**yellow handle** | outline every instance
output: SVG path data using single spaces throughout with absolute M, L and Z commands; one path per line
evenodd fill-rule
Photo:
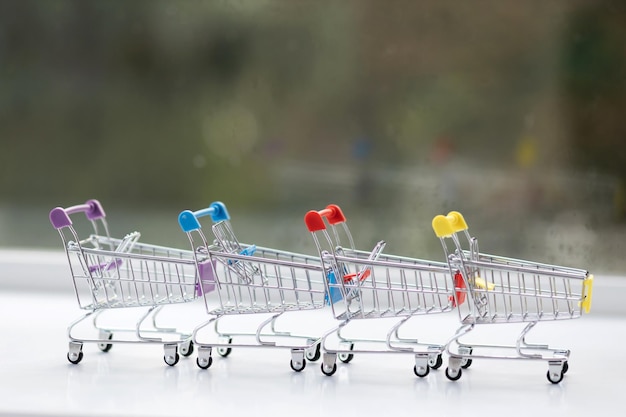
M 433 218 L 432 223 L 432 227 L 437 237 L 442 238 L 451 236 L 454 232 L 454 231 L 448 220 L 444 215 L 438 215 Z
M 463 231 L 468 229 L 468 226 L 463 216 L 460 212 L 454 211 L 450 211 L 446 217 L 450 223 L 455 233 L 458 232 Z
M 583 300 L 579 304 L 580 308 L 581 306 L 586 314 L 590 312 L 592 298 L 593 280 L 593 275 L 589 275 L 583 282 L 583 291 L 582 296 Z
M 462 214 L 456 211 L 452 211 L 446 216 L 438 215 L 433 218 L 432 225 L 434 231 L 437 237 L 441 238 L 450 236 L 460 231 L 467 230 L 468 228 L 467 224 Z

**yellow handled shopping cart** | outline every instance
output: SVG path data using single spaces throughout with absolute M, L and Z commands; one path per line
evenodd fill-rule
M 585 270 L 528 261 L 481 253 L 476 238 L 470 235 L 468 226 L 461 213 L 452 211 L 447 216 L 439 215 L 432 220 L 433 230 L 441 242 L 454 284 L 455 301 L 461 325 L 445 347 L 449 357 L 449 362 L 445 374 L 451 380 L 459 380 L 462 370 L 470 366 L 474 358 L 488 358 L 542 360 L 547 361 L 549 368 L 546 378 L 553 383 L 559 383 L 568 369 L 569 350 L 551 348 L 547 345 L 526 343 L 525 337 L 538 322 L 574 319 L 590 311 L 593 280 L 593 276 Z M 481 345 L 461 343 L 459 339 L 480 324 L 527 323 L 519 335 L 514 345 Z

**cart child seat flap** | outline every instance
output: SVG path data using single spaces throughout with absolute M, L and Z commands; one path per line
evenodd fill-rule
M 113 253 L 130 253 L 132 250 L 135 244 L 139 239 L 141 235 L 140 232 L 135 231 L 126 235 L 119 244 Z M 96 265 L 89 265 L 88 269 L 90 273 L 99 272 L 105 272 L 119 268 L 122 265 L 123 261 L 121 258 L 115 258 L 115 257 L 110 260 Z
M 215 290 L 215 274 L 214 269 L 216 266 L 214 258 L 210 260 L 206 260 L 198 263 L 199 282 L 196 285 L 196 295 L 199 296 L 209 293 Z

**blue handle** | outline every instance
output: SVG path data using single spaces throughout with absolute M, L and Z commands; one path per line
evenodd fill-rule
M 207 215 L 211 217 L 213 222 L 216 223 L 222 221 L 231 220 L 225 205 L 221 202 L 212 202 L 208 208 L 202 209 L 195 212 L 188 210 L 184 210 L 179 214 L 178 219 L 179 224 L 184 232 L 189 232 L 197 230 L 201 228 L 201 226 L 198 219 Z

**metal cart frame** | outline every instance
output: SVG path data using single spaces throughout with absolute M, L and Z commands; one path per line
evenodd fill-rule
M 313 238 L 326 272 L 327 302 L 331 305 L 334 317 L 341 322 L 337 327 L 327 332 L 322 338 L 323 354 L 322 373 L 329 376 L 337 371 L 336 359 L 346 363 L 351 361 L 355 353 L 393 353 L 414 355 L 415 360 L 414 373 L 421 378 L 427 376 L 431 369 L 438 369 L 442 364 L 443 344 L 419 342 L 414 336 L 402 337 L 398 332 L 413 317 L 447 312 L 452 310 L 453 289 L 448 277 L 448 267 L 444 263 L 391 255 L 383 255 L 384 241 L 379 242 L 372 251 L 355 250 L 352 236 L 343 213 L 337 205 L 329 205 L 321 211 L 311 210 L 305 216 L 305 223 Z M 352 320 L 397 318 L 384 339 L 346 337 L 341 333 Z M 340 341 L 335 347 L 327 343 L 331 335 Z M 347 240 L 350 248 L 341 247 L 341 235 Z
M 208 208 L 196 211 L 185 210 L 179 214 L 179 224 L 188 237 L 194 253 L 207 313 L 213 317 L 194 329 L 192 339 L 198 350 L 197 366 L 205 370 L 213 364 L 212 348 L 216 347 L 219 355 L 225 357 L 231 353 L 231 349 L 240 347 L 285 348 L 291 351 L 291 368 L 298 373 L 306 367 L 306 360 L 317 361 L 320 356 L 320 335 L 301 335 L 286 331 L 277 330 L 276 322 L 286 313 L 324 308 L 323 271 L 318 257 L 241 243 L 237 240 L 230 223 L 230 217 L 223 202 L 214 202 Z M 224 317 L 244 314 L 268 316 L 259 323 L 254 333 L 221 330 L 219 324 Z M 211 244 L 202 229 L 199 219 L 209 215 L 213 221 L 212 230 L 215 240 Z
M 111 238 L 102 205 L 96 200 L 89 200 L 85 203 L 67 208 L 57 207 L 51 210 L 49 218 L 54 228 L 59 232 L 69 265 L 73 285 L 79 308 L 89 311 L 68 326 L 69 349 L 67 359 L 75 365 L 83 359 L 83 343 L 96 343 L 101 351 L 108 352 L 116 343 L 162 344 L 164 348 L 164 360 L 171 367 L 178 362 L 180 355 L 189 356 L 194 351 L 190 332 L 158 325 L 157 318 L 164 306 L 190 302 L 196 299 L 196 269 L 192 251 L 141 243 L 137 241 L 140 236 L 138 232 L 130 233 L 121 239 Z M 114 328 L 101 326 L 98 321 L 103 312 L 108 310 L 138 308 L 147 309 L 136 320 L 133 326 Z M 80 239 L 69 215 L 83 213 L 90 222 L 94 233 L 85 239 Z M 87 334 L 85 330 L 77 331 L 76 326 L 91 320 L 91 332 L 96 331 L 98 337 L 85 337 L 76 334 Z M 98 234 L 101 227 L 104 234 Z
M 526 343 L 526 335 L 541 321 L 568 320 L 578 318 L 590 311 L 593 280 L 593 276 L 585 270 L 486 254 L 479 251 L 477 239 L 471 236 L 465 218 L 458 212 L 454 211 L 445 216 L 440 214 L 434 218 L 432 224 L 434 232 L 441 242 L 455 289 L 455 303 L 458 308 L 461 325 L 445 346 L 450 359 L 445 374 L 451 381 L 461 378 L 462 370 L 470 366 L 473 360 L 479 358 L 538 360 L 548 361 L 547 379 L 553 383 L 559 383 L 569 368 L 568 361 L 570 353 L 568 349 L 552 348 L 545 344 Z M 526 324 L 513 345 L 480 345 L 460 342 L 460 338 L 468 334 L 478 325 L 507 324 L 513 323 Z M 464 250 L 460 233 L 467 242 Z

